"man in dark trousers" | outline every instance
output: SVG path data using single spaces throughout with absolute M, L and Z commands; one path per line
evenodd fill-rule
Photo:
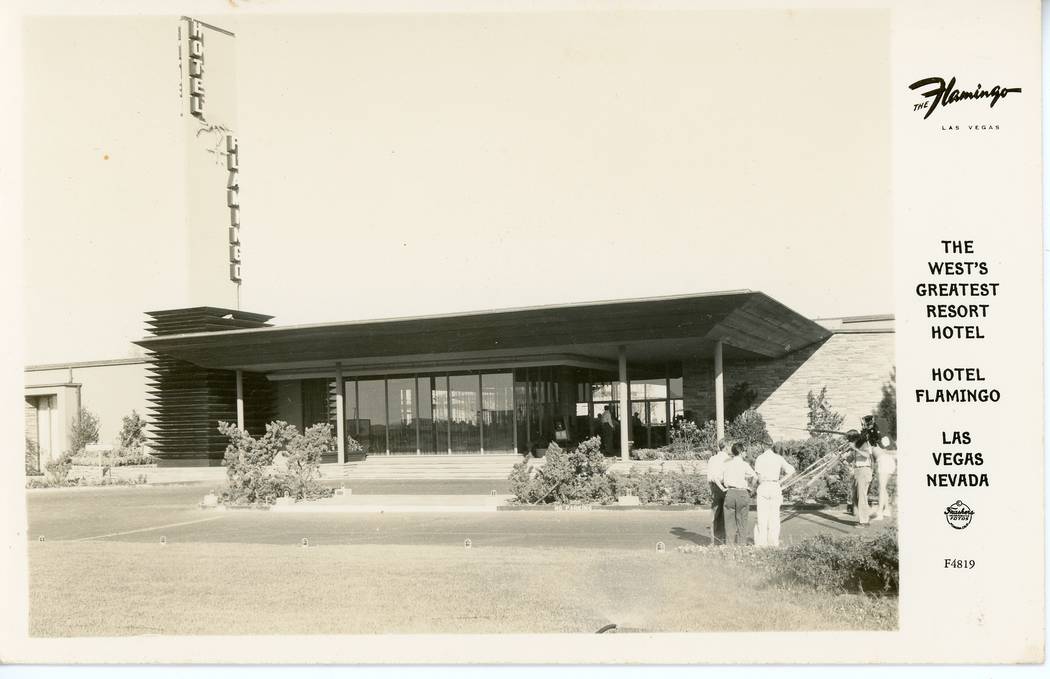
M 723 467 L 729 456 L 726 450 L 726 443 L 723 438 L 716 445 L 716 451 L 707 461 L 706 473 L 711 494 L 712 528 L 711 526 L 712 544 L 720 545 L 725 544 L 726 534 L 724 520 L 724 508 L 725 488 L 722 484 L 722 477 Z
M 721 484 L 727 489 L 723 505 L 727 544 L 746 545 L 751 532 L 749 519 L 750 495 L 750 486 L 756 475 L 753 469 L 744 459 L 745 445 L 738 441 L 731 446 L 731 458 L 723 464 Z

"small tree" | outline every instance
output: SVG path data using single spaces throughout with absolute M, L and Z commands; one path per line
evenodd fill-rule
M 692 421 L 681 419 L 673 423 L 670 433 L 670 439 L 667 449 L 673 459 L 704 458 L 710 455 L 715 443 L 715 425 L 713 421 L 706 422 L 702 428 Z
M 332 489 L 323 487 L 319 482 L 319 466 L 323 455 L 334 450 L 336 444 L 329 424 L 325 423 L 312 426 L 302 435 L 294 426 L 282 421 L 268 423 L 264 434 L 257 439 L 233 424 L 220 421 L 218 430 L 230 439 L 224 457 L 227 470 L 227 486 L 223 493 L 224 500 L 237 503 L 272 503 L 284 494 L 297 499 L 309 499 L 331 495 Z
M 39 448 L 37 444 L 28 438 L 25 438 L 25 471 L 27 475 L 36 475 L 40 473 L 40 465 Z
M 146 421 L 134 409 L 131 414 L 122 418 L 122 426 L 119 435 L 119 445 L 122 450 L 137 453 L 141 451 L 145 443 L 145 433 Z
M 844 416 L 833 410 L 826 394 L 827 386 L 821 388 L 817 396 L 811 390 L 807 395 L 808 414 L 807 419 L 807 428 L 813 436 L 830 436 L 830 434 L 820 433 L 813 430 L 823 430 L 838 431 L 844 420 Z
M 547 448 L 544 465 L 533 475 L 525 463 L 516 464 L 509 477 L 512 491 L 519 501 L 531 504 L 585 502 L 608 502 L 615 498 L 613 481 L 608 472 L 609 464 L 602 455 L 600 437 L 593 437 L 582 442 L 574 449 L 566 451 L 553 442 Z
M 77 415 L 70 427 L 70 435 L 71 453 L 75 455 L 84 451 L 86 445 L 99 442 L 99 418 L 92 412 L 83 406 L 78 409 Z
M 888 434 L 895 440 L 897 437 L 897 404 L 896 399 L 895 366 L 890 373 L 888 382 L 884 383 L 882 387 L 882 398 L 878 404 L 874 412 L 881 431 Z

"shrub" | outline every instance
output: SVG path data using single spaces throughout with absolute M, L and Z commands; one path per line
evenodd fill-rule
M 697 471 L 669 470 L 662 468 L 658 470 L 650 469 L 641 472 L 633 470 L 625 474 L 614 474 L 615 490 L 617 495 L 631 494 L 637 496 L 642 504 L 660 504 L 667 505 L 678 504 L 705 505 L 710 504 L 711 498 L 709 484 L 704 474 Z
M 708 421 L 702 427 L 687 419 L 682 419 L 675 422 L 670 431 L 669 444 L 664 448 L 665 454 L 664 459 L 705 459 L 710 456 L 716 442 L 716 426 L 714 421 Z
M 897 439 L 897 408 L 896 397 L 895 368 L 890 373 L 888 382 L 882 386 L 882 398 L 876 408 L 874 414 L 877 418 L 880 430 L 892 437 L 893 439 Z
M 131 452 L 141 452 L 145 443 L 145 433 L 146 421 L 134 409 L 131 414 L 122 418 L 122 426 L 120 431 L 118 440 L 120 449 Z
M 336 449 L 330 423 L 313 425 L 302 434 L 292 425 L 282 421 L 268 423 L 264 434 L 257 439 L 230 423 L 219 422 L 219 431 L 230 439 L 224 457 L 227 470 L 227 485 L 222 494 L 222 501 L 237 504 L 271 504 L 278 498 L 286 495 L 297 500 L 329 496 L 334 491 L 319 484 L 321 456 Z
M 823 437 L 811 437 L 807 439 L 776 442 L 773 446 L 773 450 L 784 457 L 797 471 L 801 472 L 822 457 L 826 455 L 836 448 L 834 440 Z
M 791 487 L 787 492 L 794 500 L 807 500 L 831 505 L 844 503 L 848 497 L 848 490 L 851 478 L 848 463 L 841 463 L 813 482 L 804 482 Z M 841 441 L 827 436 L 814 436 L 807 439 L 779 442 L 773 445 L 774 451 L 782 455 L 800 473 L 822 457 L 837 450 Z
M 811 391 L 807 393 L 807 427 L 813 435 L 830 436 L 830 434 L 818 434 L 812 430 L 825 430 L 838 431 L 845 417 L 833 410 L 826 394 L 827 386 L 821 388 L 820 392 L 816 395 Z
M 75 454 L 83 451 L 88 444 L 98 443 L 99 439 L 99 421 L 96 415 L 83 406 L 79 408 L 77 415 L 70 428 L 71 453 Z
M 806 538 L 800 542 L 778 550 L 772 554 L 770 565 L 775 579 L 794 584 L 801 584 L 815 589 L 838 592 L 852 590 L 875 592 L 897 593 L 899 585 L 898 543 L 896 529 L 888 528 L 875 534 L 843 536 L 822 534 Z
M 66 485 L 72 465 L 72 455 L 67 451 L 56 458 L 49 460 L 45 466 L 47 473 L 48 481 L 55 485 Z
M 28 475 L 40 475 L 40 464 L 39 447 L 35 442 L 25 437 L 25 473 Z
M 512 492 L 518 501 L 533 504 L 543 503 L 608 502 L 615 497 L 612 477 L 607 473 L 609 464 L 602 455 L 600 437 L 592 437 L 579 444 L 574 450 L 566 451 L 553 442 L 547 448 L 544 464 L 533 473 L 525 462 L 515 465 L 509 477 Z
M 129 451 L 125 449 L 119 449 L 101 455 L 101 463 L 103 467 L 117 467 L 155 464 L 158 459 L 143 450 L 135 451 Z M 73 465 L 94 466 L 99 465 L 100 456 L 96 454 L 81 453 L 72 457 L 71 461 Z
M 146 475 L 140 475 L 134 478 L 113 478 L 106 476 L 97 481 L 91 481 L 83 477 L 69 478 L 58 481 L 44 477 L 35 477 L 27 479 L 26 489 L 87 486 L 123 486 L 138 485 L 147 483 Z
M 768 445 L 771 441 L 764 419 L 755 409 L 748 409 L 741 413 L 734 419 L 726 425 L 726 437 L 731 440 L 742 442 L 750 448 Z
M 668 450 L 664 449 L 654 449 L 643 448 L 639 449 L 633 449 L 629 452 L 632 459 L 645 461 L 652 460 L 659 460 L 668 459 Z

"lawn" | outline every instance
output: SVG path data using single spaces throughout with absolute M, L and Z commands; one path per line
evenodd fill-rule
M 40 636 L 121 636 L 151 634 L 279 634 L 590 632 L 614 622 L 623 630 L 681 631 L 895 629 L 898 599 L 856 595 L 831 595 L 771 586 L 755 567 L 715 557 L 707 550 L 681 554 L 675 547 L 697 548 L 707 544 L 707 511 L 496 512 L 489 514 L 286 514 L 250 511 L 213 512 L 196 507 L 208 486 L 39 490 L 28 494 L 31 635 Z M 858 529 L 837 512 L 785 512 L 784 542 L 822 533 L 847 536 Z M 657 541 L 666 543 L 666 553 L 656 553 Z M 298 546 L 303 536 L 310 539 L 309 549 Z M 462 547 L 466 536 L 472 538 L 472 549 Z
M 820 594 L 767 586 L 762 575 L 703 554 L 628 550 L 516 547 L 481 547 L 373 544 L 303 547 L 292 545 L 253 544 L 85 541 L 30 543 L 30 632 L 36 636 L 116 636 L 154 634 L 302 634 L 592 632 L 611 622 L 629 630 L 661 632 L 886 629 L 896 628 L 897 598 Z

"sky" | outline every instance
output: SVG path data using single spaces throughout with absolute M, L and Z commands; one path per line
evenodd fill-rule
M 875 11 L 582 12 L 201 17 L 236 32 L 237 127 L 240 144 L 243 263 L 242 309 L 274 315 L 281 325 L 744 289 L 761 290 L 809 317 L 892 313 L 887 16 Z M 177 170 L 165 160 L 171 134 L 175 18 L 40 18 L 24 30 L 25 138 L 34 140 L 24 164 L 27 364 L 122 357 L 136 352 L 128 341 L 144 335 L 142 311 L 181 305 L 180 232 L 159 226 L 185 199 Z

